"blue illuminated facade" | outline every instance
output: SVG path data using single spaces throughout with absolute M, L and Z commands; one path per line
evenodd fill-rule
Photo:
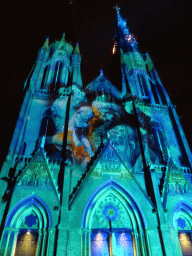
M 1 225 L 0 236 L 0 255 L 7 256 L 11 255 L 56 256 L 118 256 L 192 256 L 192 161 L 191 152 L 187 142 L 175 108 L 165 90 L 149 55 L 139 53 L 138 43 L 129 30 L 125 20 L 121 16 L 117 7 L 117 28 L 112 51 L 113 55 L 120 58 L 121 78 L 116 86 L 104 76 L 103 71 L 86 87 L 82 84 L 80 46 L 67 42 L 64 33 L 60 40 L 50 44 L 48 37 L 40 50 L 35 64 L 24 86 L 26 93 L 7 157 L 0 174 L 0 221 Z

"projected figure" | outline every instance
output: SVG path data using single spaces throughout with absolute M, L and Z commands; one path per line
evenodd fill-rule
M 69 131 L 72 131 L 72 136 L 73 142 L 74 142 L 76 147 L 80 146 L 84 146 L 84 147 L 86 151 L 89 155 L 91 158 L 94 154 L 92 145 L 88 137 L 90 124 L 89 123 L 90 120 L 93 119 L 94 115 L 94 111 L 89 107 L 82 107 L 74 114 L 69 123 Z
M 78 109 L 69 121 L 68 138 L 68 144 L 72 144 L 72 147 L 75 149 L 82 146 L 84 147 L 84 149 L 80 148 L 80 152 L 83 156 L 83 150 L 84 150 L 88 153 L 89 157 L 93 157 L 94 153 L 93 147 L 88 137 L 94 127 L 91 127 L 90 121 L 92 121 L 95 115 L 95 114 L 92 108 L 86 106 L 82 106 L 79 110 Z M 63 126 L 56 134 L 49 139 L 49 143 L 55 144 L 57 148 L 61 150 L 62 145 L 63 141 L 64 130 Z M 76 150 L 77 156 L 78 154 L 77 150 Z

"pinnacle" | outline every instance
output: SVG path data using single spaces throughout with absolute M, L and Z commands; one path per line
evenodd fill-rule
M 76 46 L 74 52 L 75 53 L 76 53 L 80 54 L 79 43 L 77 41 Z
M 47 49 L 48 51 L 49 43 L 49 37 L 47 37 L 44 44 L 45 49 Z

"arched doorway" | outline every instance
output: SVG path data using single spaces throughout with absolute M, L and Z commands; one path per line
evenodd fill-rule
M 110 179 L 110 181 L 101 186 L 90 198 L 85 209 L 82 221 L 82 256 L 105 256 L 120 255 L 125 256 L 148 255 L 147 245 L 144 230 L 144 222 L 139 209 L 133 199 L 126 190 L 114 181 Z
M 19 202 L 12 210 L 7 217 L 1 241 L 0 250 L 0 255 L 23 256 L 31 256 L 46 255 L 47 249 L 49 232 L 49 228 L 51 225 L 51 216 L 48 208 L 44 202 L 40 198 L 36 196 L 31 196 Z

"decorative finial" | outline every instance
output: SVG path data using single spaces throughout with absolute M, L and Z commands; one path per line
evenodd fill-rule
M 118 14 L 121 8 L 117 5 L 117 6 L 114 7 L 114 8 L 117 12 Z

